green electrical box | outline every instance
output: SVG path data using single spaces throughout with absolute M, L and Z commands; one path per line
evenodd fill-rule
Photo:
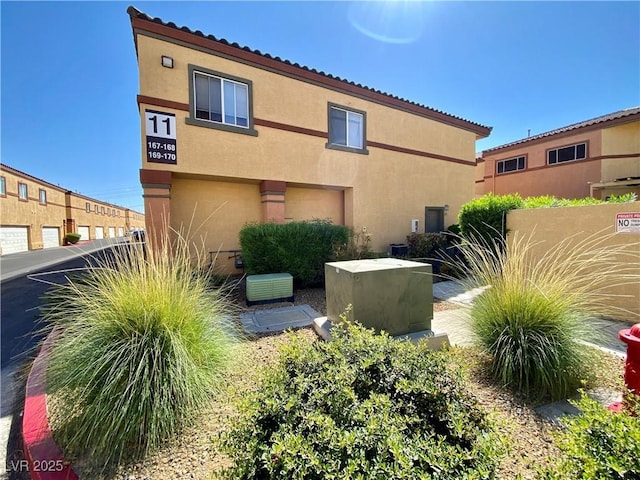
M 394 336 L 430 330 L 433 312 L 432 266 L 428 264 L 391 258 L 383 258 L 325 263 L 325 278 L 327 317 L 331 322 L 340 321 L 340 316 L 350 304 L 352 309 L 348 317 L 357 321 L 366 327 L 373 328 L 377 331 L 383 330 Z
M 278 301 L 287 301 L 294 302 L 293 287 L 293 279 L 290 273 L 276 273 L 274 274 L 248 275 L 246 281 L 246 295 L 247 305 L 251 305 L 257 303 L 266 303 Z

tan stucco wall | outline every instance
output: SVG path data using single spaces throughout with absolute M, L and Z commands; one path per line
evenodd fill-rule
M 613 181 L 619 178 L 634 177 L 640 177 L 640 122 L 636 122 L 605 129 L 602 132 L 602 155 L 613 155 L 632 154 L 632 156 L 625 158 L 617 158 L 603 159 L 602 164 L 602 177 L 601 181 L 606 182 Z
M 253 114 L 258 119 L 327 133 L 327 102 L 366 111 L 366 140 L 470 162 L 465 164 L 370 146 L 368 155 L 325 149 L 326 138 L 275 128 L 257 125 L 258 137 L 185 124 L 185 119 L 190 115 L 186 111 L 141 103 L 142 131 L 142 169 L 166 170 L 200 179 L 215 177 L 258 184 L 262 180 L 285 181 L 293 187 L 287 201 L 287 218 L 307 217 L 303 205 L 309 201 L 310 191 L 303 192 L 296 189 L 344 190 L 344 209 L 341 215 L 343 223 L 358 228 L 366 226 L 373 236 L 374 250 L 385 251 L 389 243 L 403 242 L 410 231 L 411 219 L 418 218 L 423 231 L 425 206 L 450 206 L 444 224 L 455 223 L 460 206 L 474 197 L 475 189 L 475 133 L 272 72 L 153 38 L 137 35 L 141 95 L 185 104 L 189 102 L 189 84 L 188 65 L 192 64 L 253 81 Z M 177 121 L 177 166 L 146 162 L 144 121 L 145 108 L 175 113 Z M 199 195 L 210 194 L 206 182 L 193 191 L 173 185 L 171 195 L 171 222 L 174 227 L 186 219 Z M 317 211 L 337 215 L 335 199 L 325 202 L 319 196 L 311 201 Z M 174 57 L 174 69 L 167 69 L 160 66 L 161 54 Z M 260 205 L 259 193 L 250 200 Z M 228 236 L 224 243 L 235 243 L 235 238 Z M 253 213 L 256 206 L 252 204 L 249 208 Z M 229 193 L 232 202 L 238 200 Z
M 238 234 L 246 222 L 259 222 L 261 218 L 260 190 L 258 184 L 238 183 L 210 180 L 197 180 L 181 178 L 174 178 L 171 190 L 171 196 L 180 200 L 171 202 L 171 226 L 193 242 L 199 248 L 203 245 L 205 252 L 240 249 Z M 215 266 L 230 267 L 234 264 L 229 253 L 220 253 Z
M 288 186 L 285 195 L 285 221 L 298 221 L 320 219 L 327 219 L 331 220 L 333 224 L 344 224 L 344 212 L 343 191 L 314 188 L 300 188 Z
M 125 234 L 128 230 L 126 209 L 108 203 L 100 202 L 90 198 L 72 193 L 68 195 L 67 203 L 68 201 L 67 218 L 74 219 L 74 231 L 78 231 L 78 226 L 89 226 L 90 238 L 95 240 L 95 226 L 104 227 L 105 239 L 109 236 L 109 227 L 115 228 L 115 235 L 118 236 L 118 228 L 122 228 Z M 86 212 L 86 203 L 89 203 L 90 208 L 90 212 Z M 95 205 L 98 205 L 98 213 L 95 213 Z M 101 214 L 103 206 L 105 210 L 105 214 Z
M 528 238 L 532 233 L 532 242 L 541 242 L 532 249 L 532 260 L 543 257 L 549 248 L 576 234 L 575 243 L 595 234 L 607 235 L 615 233 L 615 219 L 617 213 L 630 212 L 640 213 L 640 202 L 623 204 L 608 204 L 574 207 L 511 210 L 507 216 L 507 226 L 511 240 L 515 234 Z M 611 295 L 623 295 L 611 298 L 612 304 L 628 310 L 633 313 L 619 313 L 618 318 L 636 322 L 640 321 L 640 282 L 610 288 Z M 617 245 L 623 245 L 635 254 L 633 275 L 640 276 L 640 264 L 638 260 L 640 253 L 640 233 L 618 233 L 603 241 L 602 247 Z M 628 262 L 630 258 L 626 257 L 616 260 Z M 599 275 L 594 270 L 593 275 Z
M 497 194 L 518 193 L 523 197 L 543 195 L 552 195 L 562 198 L 584 198 L 590 195 L 589 182 L 600 182 L 601 171 L 600 160 L 588 160 L 592 158 L 601 156 L 601 138 L 600 131 L 592 131 L 558 138 L 551 137 L 548 141 L 523 145 L 511 148 L 505 151 L 490 152 L 483 154 L 484 164 L 484 193 L 492 192 Z M 587 159 L 547 166 L 547 150 L 583 142 L 587 142 Z M 496 175 L 496 161 L 512 159 L 520 156 L 526 156 L 526 169 L 521 171 Z
M 65 195 L 64 190 L 55 188 L 50 185 L 38 182 L 31 178 L 15 174 L 2 168 L 0 175 L 6 178 L 6 196 L 0 196 L 0 222 L 2 226 L 28 226 L 29 249 L 43 249 L 42 227 L 55 227 L 59 228 L 60 241 L 62 240 L 63 230 L 63 221 L 65 217 Z M 18 182 L 27 184 L 28 201 L 18 200 Z M 39 203 L 39 189 L 46 190 L 47 201 L 45 205 Z

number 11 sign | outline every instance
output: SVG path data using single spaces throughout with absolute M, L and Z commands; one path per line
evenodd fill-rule
M 145 110 L 146 143 L 147 161 L 156 163 L 177 164 L 176 131 L 176 119 L 174 114 L 150 110 Z

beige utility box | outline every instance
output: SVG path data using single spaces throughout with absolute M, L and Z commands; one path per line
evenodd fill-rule
M 340 321 L 340 314 L 344 312 L 348 305 L 352 305 L 352 310 L 348 317 L 367 327 L 374 328 L 378 331 L 384 330 L 393 336 L 402 335 L 431 329 L 431 322 L 433 318 L 432 270 L 431 264 L 421 263 L 391 258 L 383 258 L 325 263 L 326 306 L 328 319 L 333 322 Z

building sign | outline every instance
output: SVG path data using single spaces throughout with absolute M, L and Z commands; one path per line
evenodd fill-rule
M 616 220 L 615 231 L 618 233 L 636 233 L 640 234 L 640 212 L 632 212 L 630 213 L 620 213 L 616 214 Z
M 146 143 L 147 161 L 156 163 L 177 164 L 176 131 L 176 119 L 174 114 L 145 109 Z

